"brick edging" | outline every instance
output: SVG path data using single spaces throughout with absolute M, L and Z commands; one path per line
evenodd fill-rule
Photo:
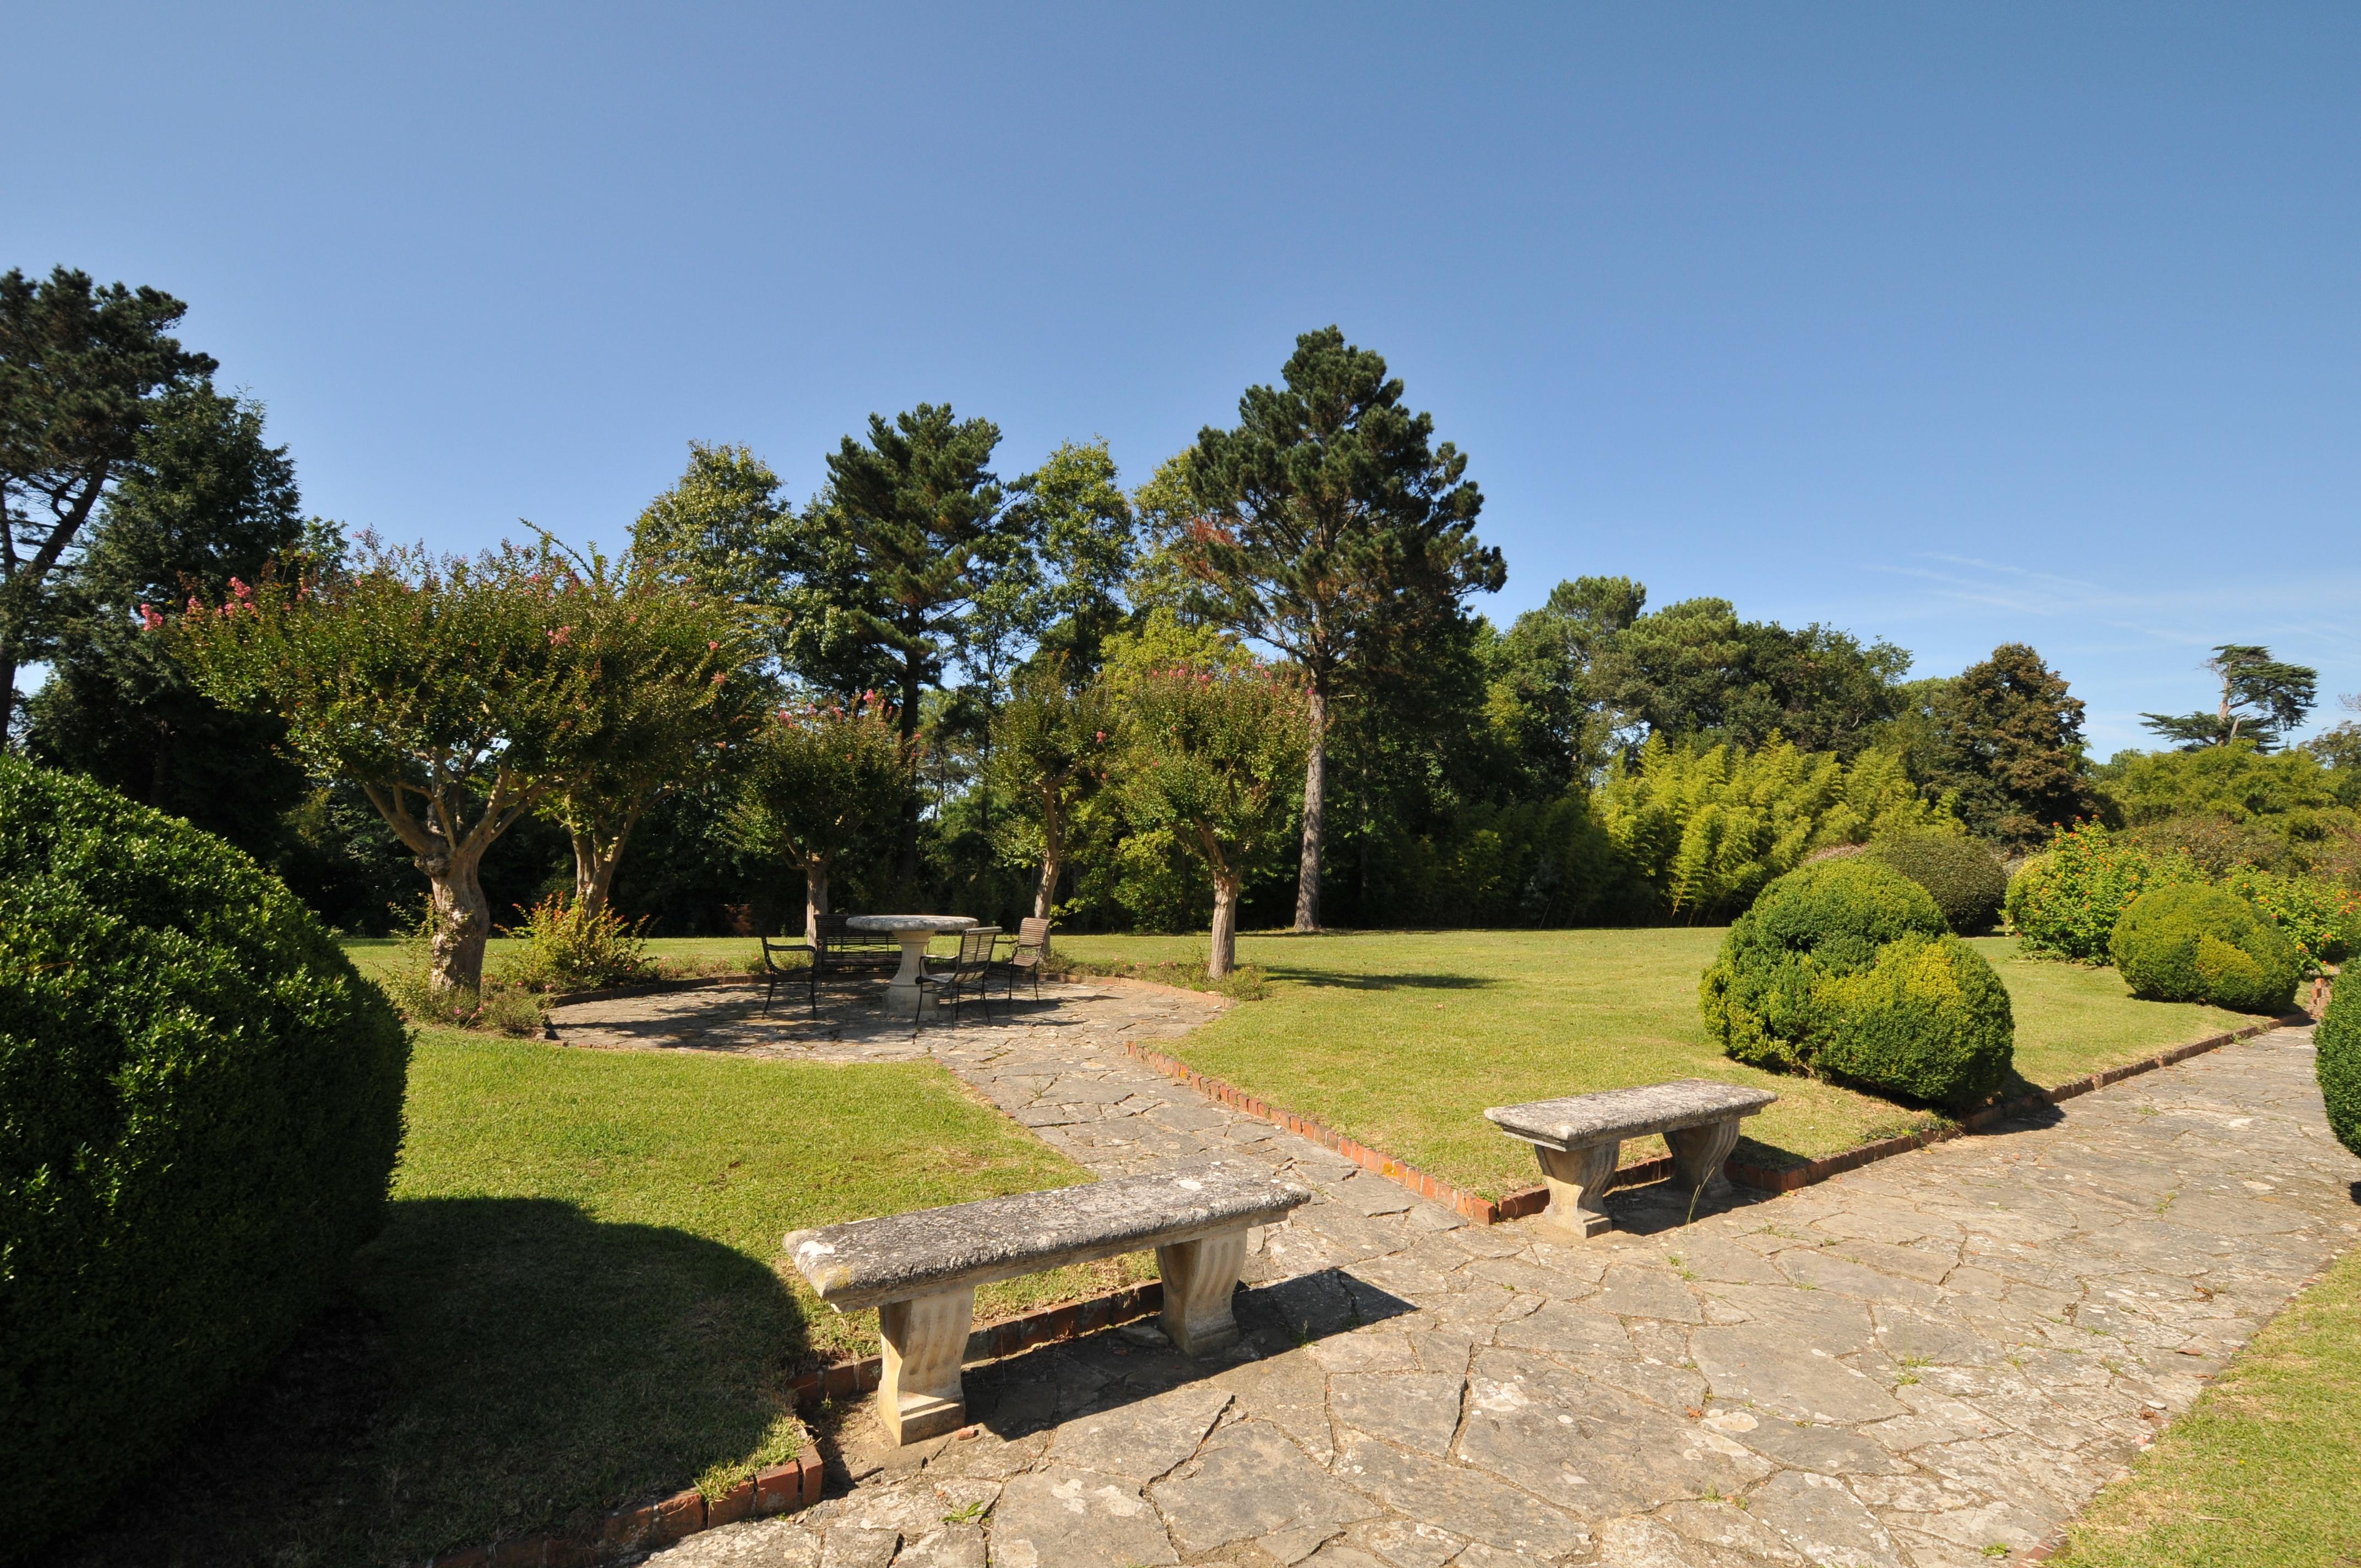
M 2026 1113 L 2297 1022 L 2312 1022 L 2309 1015 L 2290 1014 L 2176 1047 L 2138 1061 L 2107 1069 L 1974 1112 L 1958 1123 L 1871 1143 L 1790 1168 L 1774 1169 L 1730 1159 L 1725 1173 L 1736 1183 L 1774 1193 L 1792 1191 L 1861 1167 L 1984 1129 Z M 1201 1073 L 1179 1059 L 1126 1039 L 1125 1051 L 1153 1070 L 1235 1112 L 1302 1136 L 1428 1200 L 1443 1203 L 1471 1221 L 1490 1225 L 1540 1212 L 1546 1207 L 1547 1188 L 1539 1186 L 1511 1191 L 1494 1201 L 1465 1190 L 1307 1118 L 1271 1105 L 1223 1080 Z M 1618 1168 L 1612 1185 L 1631 1185 L 1670 1176 L 1672 1164 L 1668 1156 Z
M 694 1486 L 657 1500 L 609 1512 L 599 1523 L 574 1531 L 548 1533 L 449 1550 L 432 1559 L 432 1568 L 588 1568 L 666 1546 L 708 1529 L 743 1519 L 791 1513 L 819 1502 L 822 1489 L 822 1459 L 808 1430 L 803 1429 L 796 1460 L 763 1469 L 719 1497 L 708 1499 Z

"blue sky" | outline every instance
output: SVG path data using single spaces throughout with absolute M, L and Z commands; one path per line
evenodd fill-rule
M 184 336 L 267 403 L 317 512 L 463 549 L 533 522 L 614 543 L 697 438 L 750 443 L 805 495 L 827 449 L 870 413 L 939 400 L 998 421 L 1011 477 L 1061 440 L 1104 435 L 1132 482 L 1278 370 L 1297 332 L 1333 322 L 1378 351 L 1470 458 L 1510 581 L 1483 609 L 1502 622 L 1576 573 L 1635 575 L 1657 602 L 1719 594 L 1750 617 L 1825 621 L 1910 647 L 1919 674 L 1950 674 L 2004 640 L 2029 641 L 2074 682 L 2098 754 L 2143 741 L 2136 712 L 2200 707 L 2210 643 L 2253 641 L 2322 669 L 2323 694 L 2361 690 L 2361 11 L 2350 6 L 932 6 L 17 7 L 10 14 L 0 263 L 155 284 L 191 302 Z

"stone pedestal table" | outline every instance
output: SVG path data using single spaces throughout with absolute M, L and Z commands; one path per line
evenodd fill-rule
M 889 1017 L 918 1019 L 927 996 L 918 981 L 923 972 L 925 952 L 933 936 L 964 931 L 977 923 L 968 916 L 923 915 L 865 915 L 848 917 L 847 930 L 864 936 L 895 938 L 903 948 L 900 966 L 887 987 L 884 1010 Z

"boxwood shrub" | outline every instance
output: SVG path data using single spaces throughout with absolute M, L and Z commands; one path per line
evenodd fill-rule
M 2361 1156 L 2361 977 L 2333 989 L 2329 1004 L 2315 1030 L 2316 1072 L 2332 1128 L 2340 1142 L 2356 1156 Z
M 1965 936 L 1988 931 L 1997 918 L 2009 882 L 1997 855 L 1982 841 L 1959 834 L 1919 833 L 1879 840 L 1867 847 L 1867 857 L 1896 871 L 1928 890 L 1952 932 Z
M 2114 927 L 2110 948 L 2116 968 L 2136 997 L 2166 1001 L 2200 1001 L 2243 1012 L 2276 1013 L 2290 1007 L 2301 968 L 2297 948 L 2251 903 L 2223 888 L 2191 884 L 2161 887 L 2144 894 L 2131 904 Z
M 400 1133 L 408 1036 L 379 992 L 361 979 L 315 918 L 275 878 L 222 840 L 80 779 L 0 756 L 0 1555 L 28 1549 L 106 1500 L 105 1480 L 134 1475 L 235 1381 L 257 1372 L 324 1301 L 356 1248 L 380 1225 Z
M 1943 916 L 1927 889 L 1873 860 L 1861 857 L 1817 862 L 1773 881 L 1732 927 L 1701 983 L 1701 1004 L 1708 1028 L 1729 1056 L 1761 1067 L 1809 1072 L 1916 1101 L 1962 1106 L 1988 1098 L 2004 1081 L 2013 1061 L 2013 1018 L 2005 991 L 1981 955 L 1949 934 Z

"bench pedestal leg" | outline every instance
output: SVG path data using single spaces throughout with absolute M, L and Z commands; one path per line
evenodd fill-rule
M 1163 1289 L 1162 1326 L 1174 1345 L 1187 1354 L 1197 1357 L 1223 1350 L 1236 1341 L 1239 1333 L 1231 1305 L 1246 1252 L 1246 1234 L 1242 1229 L 1157 1248 Z
M 1612 1142 L 1570 1151 L 1533 1146 L 1550 1198 L 1541 1223 L 1582 1238 L 1595 1237 L 1610 1230 L 1613 1223 L 1604 1205 L 1605 1190 L 1615 1169 L 1620 1143 Z
M 1674 1183 L 1682 1190 L 1708 1197 L 1728 1193 L 1730 1186 L 1723 1168 L 1740 1135 L 1740 1121 L 1736 1118 L 1664 1134 L 1674 1161 Z
M 967 1423 L 961 1382 L 961 1362 L 972 1327 L 974 1290 L 970 1288 L 884 1304 L 879 1309 L 883 1366 L 878 1396 L 880 1418 L 890 1439 L 899 1446 L 952 1431 Z

